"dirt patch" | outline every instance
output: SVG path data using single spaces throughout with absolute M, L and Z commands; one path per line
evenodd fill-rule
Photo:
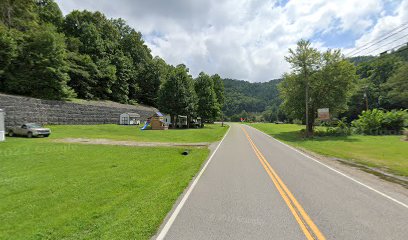
M 65 138 L 61 139 L 57 139 L 53 142 L 72 143 L 88 144 L 103 145 L 109 145 L 126 146 L 149 147 L 207 147 L 211 144 L 206 142 L 200 143 L 176 143 L 154 142 L 145 142 L 127 141 L 123 141 L 107 139 L 97 139 L 77 138 Z

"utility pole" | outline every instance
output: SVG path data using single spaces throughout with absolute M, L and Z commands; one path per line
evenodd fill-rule
M 368 105 L 368 97 L 365 91 L 364 96 L 365 100 L 366 110 L 367 112 L 369 110 Z
M 308 103 L 308 84 L 306 81 L 305 100 L 306 104 L 305 102 L 306 116 L 306 137 L 309 137 L 309 119 L 308 112 L 309 114 Z
M 306 137 L 309 137 L 309 118 L 308 113 L 309 115 L 308 102 L 308 98 L 309 100 L 308 94 L 309 88 L 307 76 L 307 72 L 305 70 L 305 74 L 304 72 L 306 86 L 305 87 L 305 111 L 306 117 L 305 115 L 306 123 Z

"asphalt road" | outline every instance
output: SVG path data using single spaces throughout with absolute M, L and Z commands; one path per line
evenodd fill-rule
M 166 220 L 156 239 L 317 239 L 408 239 L 408 196 L 366 185 L 358 179 L 350 178 L 335 169 L 322 164 L 300 153 L 253 128 L 232 123 L 230 130 L 202 172 L 197 178 L 176 208 Z

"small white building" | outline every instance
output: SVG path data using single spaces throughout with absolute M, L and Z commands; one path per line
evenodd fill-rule
M 139 125 L 140 123 L 140 115 L 137 113 L 122 113 L 120 116 L 120 122 L 119 120 L 120 125 Z
M 164 116 L 164 121 L 167 125 L 171 125 L 171 116 L 168 114 Z

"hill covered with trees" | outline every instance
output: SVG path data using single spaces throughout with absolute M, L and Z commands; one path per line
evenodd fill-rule
M 223 112 L 227 119 L 236 121 L 241 118 L 252 118 L 256 115 L 258 115 L 273 108 L 277 108 L 280 104 L 279 94 L 277 86 L 281 80 L 279 79 L 262 82 L 252 83 L 247 81 L 230 79 L 223 79 L 225 90 L 225 103 L 223 108 Z
M 142 38 L 142 34 L 130 26 L 122 19 L 109 19 L 101 12 L 80 11 L 75 10 L 64 17 L 56 1 L 50 0 L 6 0 L 0 2 L 0 92 L 8 93 L 45 99 L 67 99 L 74 98 L 100 100 L 111 100 L 116 102 L 133 104 L 140 103 L 156 107 L 162 111 L 173 115 L 201 116 L 208 121 L 213 121 L 220 116 L 224 98 L 224 88 L 221 78 L 216 74 L 212 76 L 202 73 L 195 79 L 189 74 L 189 69 L 183 64 L 172 66 L 159 57 L 153 57 L 150 50 Z

